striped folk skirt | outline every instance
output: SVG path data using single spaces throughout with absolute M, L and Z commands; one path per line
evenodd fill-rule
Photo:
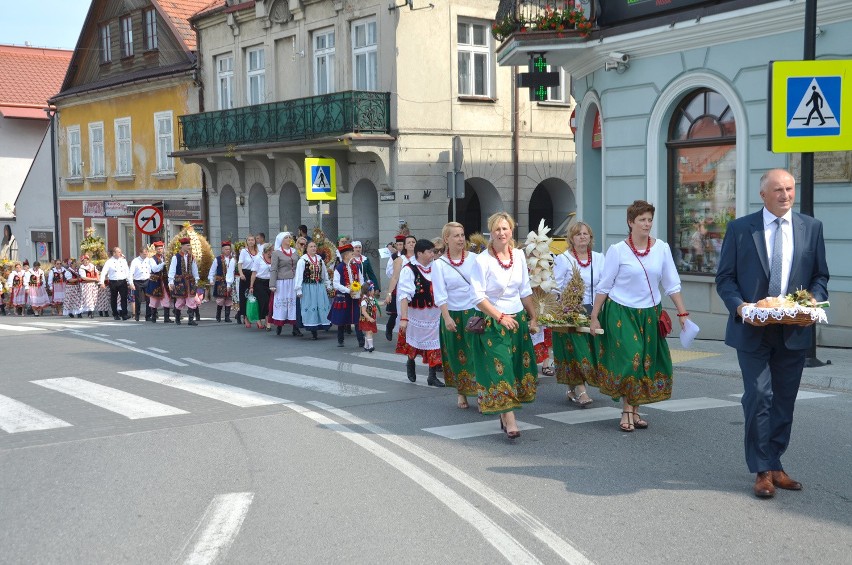
M 601 393 L 615 400 L 623 399 L 631 405 L 642 405 L 670 399 L 672 393 L 673 373 L 671 356 L 666 339 L 659 337 L 658 326 L 659 314 L 655 308 L 628 308 L 607 298 L 601 316 L 601 324 L 605 331 L 604 335 L 598 337 L 600 344 L 598 363 L 599 386 Z
M 473 308 L 461 311 L 450 311 L 449 313 L 457 328 L 453 333 L 446 328 L 443 315 L 440 320 L 441 355 L 444 375 L 446 385 L 457 389 L 458 393 L 469 397 L 478 395 L 478 386 L 476 378 L 477 371 L 482 372 L 483 368 L 479 352 L 479 336 L 465 330 L 466 325 L 470 317 L 482 314 L 478 311 Z
M 521 407 L 522 403 L 529 403 L 535 400 L 537 388 L 537 366 L 535 362 L 535 353 L 529 330 L 527 312 L 521 311 L 515 316 L 519 326 L 511 332 L 490 317 L 486 317 L 486 327 L 484 333 L 478 335 L 479 341 L 479 351 L 484 369 L 476 374 L 480 410 L 482 414 L 497 414 L 512 411 Z

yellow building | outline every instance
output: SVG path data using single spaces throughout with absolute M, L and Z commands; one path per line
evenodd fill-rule
M 161 1 L 157 0 L 130 3 L 114 0 L 93 0 L 61 90 L 50 102 L 57 107 L 57 163 L 63 256 L 77 256 L 86 230 L 91 227 L 106 241 L 108 247 L 121 246 L 127 256 L 133 256 L 141 243 L 172 237 L 186 220 L 203 227 L 203 189 L 201 168 L 170 157 L 177 145 L 177 116 L 199 111 L 199 90 L 195 81 L 196 38 L 187 18 L 208 4 L 208 0 Z M 144 205 L 153 205 L 163 210 L 164 220 L 160 232 L 147 237 L 134 226 L 134 213 Z

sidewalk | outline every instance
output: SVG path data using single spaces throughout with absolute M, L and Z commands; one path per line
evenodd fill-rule
M 678 338 L 668 338 L 675 371 L 682 370 L 732 377 L 739 379 L 741 375 L 735 350 L 725 345 L 723 341 L 709 340 L 695 340 L 687 350 L 682 347 Z M 827 389 L 843 392 L 852 392 L 852 348 L 817 348 L 817 359 L 822 362 L 831 361 L 830 365 L 804 369 L 801 383 L 801 387 Z

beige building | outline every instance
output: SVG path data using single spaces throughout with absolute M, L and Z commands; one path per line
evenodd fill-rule
M 285 226 L 294 231 L 298 224 L 317 225 L 305 196 L 305 156 L 334 158 L 338 197 L 322 220 L 327 234 L 347 234 L 361 240 L 371 254 L 393 238 L 403 220 L 417 236 L 435 237 L 453 210 L 447 194 L 447 172 L 453 169 L 453 137 L 459 136 L 464 150 L 465 197 L 457 202 L 457 216 L 469 232 L 487 230 L 485 219 L 494 211 L 505 210 L 517 216 L 521 233 L 543 216 L 549 225 L 559 224 L 576 206 L 573 137 L 568 126 L 571 105 L 566 82 L 551 90 L 552 102 L 530 103 L 527 89 L 514 90 L 514 69 L 497 67 L 491 26 L 497 7 L 497 1 L 473 0 L 432 3 L 421 0 L 390 7 L 386 1 L 257 0 L 248 4 L 222 0 L 190 19 L 199 36 L 199 66 L 205 113 L 180 117 L 180 149 L 174 155 L 204 168 L 209 194 L 211 243 L 264 231 L 268 238 Z

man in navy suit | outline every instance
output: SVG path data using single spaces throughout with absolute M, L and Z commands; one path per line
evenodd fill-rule
M 813 328 L 779 324 L 756 326 L 744 321 L 740 314 L 743 306 L 770 296 L 786 295 L 800 288 L 808 289 L 818 301 L 826 300 L 829 275 L 826 259 L 822 223 L 815 219 L 792 211 L 795 198 L 795 179 L 786 170 L 776 169 L 765 172 L 760 181 L 760 194 L 765 207 L 761 210 L 728 223 L 716 275 L 717 291 L 730 313 L 726 331 L 726 344 L 736 349 L 744 386 L 742 401 L 745 419 L 745 455 L 749 471 L 756 474 L 754 494 L 762 499 L 774 496 L 776 487 L 791 490 L 801 490 L 802 485 L 785 474 L 780 460 L 789 443 L 795 404 L 807 350 L 810 346 Z

